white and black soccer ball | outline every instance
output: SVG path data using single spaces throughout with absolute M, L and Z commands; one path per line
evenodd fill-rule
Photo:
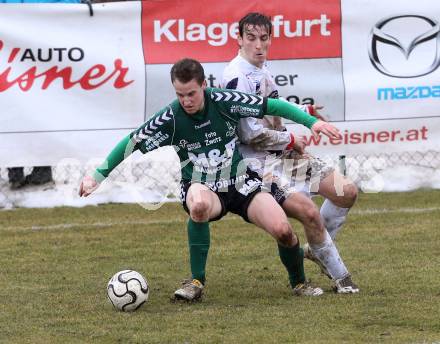
M 116 309 L 121 311 L 128 312 L 137 310 L 140 307 L 148 300 L 149 294 L 149 288 L 147 280 L 139 273 L 133 270 L 124 270 L 116 273 L 108 282 L 107 289 L 108 298 Z

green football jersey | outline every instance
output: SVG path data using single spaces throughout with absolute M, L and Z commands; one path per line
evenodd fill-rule
M 158 112 L 139 128 L 131 134 L 131 140 L 136 144 L 135 148 L 145 153 L 149 152 L 159 147 L 167 145 L 173 146 L 180 160 L 183 180 L 204 181 L 215 181 L 220 179 L 227 180 L 235 178 L 237 173 L 241 174 L 247 169 L 240 162 L 242 158 L 236 146 L 237 144 L 236 127 L 239 120 L 244 117 L 253 117 L 262 118 L 266 111 L 266 100 L 262 97 L 243 93 L 236 91 L 211 88 L 207 88 L 205 92 L 204 109 L 200 112 L 193 115 L 187 115 L 177 100 Z
M 188 115 L 177 100 L 158 112 L 139 128 L 122 139 L 113 149 L 102 164 L 97 168 L 93 176 L 98 182 L 104 180 L 116 166 L 136 150 L 146 153 L 162 146 L 172 145 L 180 158 L 183 179 L 189 181 L 215 182 L 222 179 L 222 185 L 235 183 L 237 175 L 245 176 L 246 167 L 236 147 L 237 139 L 235 132 L 239 119 L 247 117 L 261 118 L 265 115 L 280 116 L 311 128 L 318 120 L 285 101 L 258 96 L 231 90 L 207 88 L 204 94 L 204 109 L 193 115 Z

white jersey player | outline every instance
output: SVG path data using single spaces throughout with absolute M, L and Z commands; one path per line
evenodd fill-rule
M 355 185 L 322 161 L 307 154 L 303 155 L 305 145 L 303 141 L 283 129 L 282 123 L 273 117 L 266 116 L 262 119 L 246 118 L 240 120 L 238 134 L 241 142 L 239 149 L 245 159 L 251 159 L 250 167 L 259 173 L 268 182 L 275 180 L 284 187 L 286 193 L 277 199 L 288 216 L 296 218 L 302 222 L 308 242 L 305 246 L 305 256 L 317 263 L 326 274 L 335 281 L 335 290 L 340 293 L 354 293 L 360 290 L 352 281 L 351 276 L 341 259 L 332 239 L 345 221 L 346 215 L 357 196 L 357 189 Z M 224 70 L 221 87 L 252 93 L 268 97 L 278 98 L 278 90 L 266 65 L 267 51 L 271 41 L 271 22 L 267 16 L 257 13 L 251 13 L 240 19 L 238 42 L 240 48 L 238 56 L 234 58 Z M 326 198 L 320 213 L 313 202 L 302 193 L 294 192 L 295 182 L 302 178 L 306 180 L 310 187 Z M 313 115 L 315 108 L 311 106 L 302 106 L 305 111 Z M 342 196 L 338 195 L 336 184 L 342 182 Z M 298 171 L 304 171 L 305 175 L 299 176 Z M 324 221 L 323 225 L 320 214 Z
M 246 118 L 241 120 L 238 129 L 238 134 L 242 143 L 239 147 L 241 152 L 244 157 L 250 159 L 251 164 L 254 158 L 259 162 L 253 164 L 253 168 L 263 175 L 264 166 L 269 171 L 267 164 L 270 160 L 271 152 L 276 151 L 282 153 L 292 141 L 292 134 L 286 131 L 280 119 L 272 116 L 266 116 L 262 119 Z M 279 97 L 277 88 L 269 71 L 264 63 L 261 68 L 257 67 L 249 62 L 239 54 L 228 65 L 224 70 L 221 87 L 273 98 Z M 305 112 L 311 113 L 312 106 L 298 105 Z M 280 155 L 276 158 L 280 162 Z M 279 162 L 277 166 L 282 166 Z

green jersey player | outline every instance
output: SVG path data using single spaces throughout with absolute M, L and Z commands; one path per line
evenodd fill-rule
M 235 213 L 269 233 L 277 242 L 281 260 L 288 272 L 289 280 L 295 294 L 316 296 L 323 293 L 322 289 L 314 287 L 306 282 L 303 263 L 303 253 L 297 237 L 293 232 L 285 214 L 270 192 L 262 192 L 262 183 L 257 174 L 248 169 L 236 147 L 236 125 L 241 118 L 250 117 L 261 118 L 265 115 L 281 116 L 306 126 L 316 135 L 322 133 L 330 137 L 339 137 L 339 131 L 330 124 L 316 119 L 286 102 L 229 90 L 207 88 L 203 67 L 197 60 L 183 59 L 174 64 L 171 70 L 171 80 L 177 96 L 176 100 L 153 116 L 144 124 L 121 140 L 111 152 L 102 165 L 97 168 L 93 176 L 85 176 L 80 187 L 80 196 L 89 196 L 117 165 L 137 149 L 146 154 L 160 146 L 172 145 L 180 158 L 182 169 L 181 194 L 183 206 L 190 216 L 188 223 L 188 231 L 192 279 L 185 282 L 183 286 L 175 292 L 175 298 L 187 300 L 196 300 L 201 297 L 205 282 L 205 268 L 209 245 L 209 221 L 218 220 L 229 211 Z M 273 185 L 272 193 L 277 193 L 276 185 Z

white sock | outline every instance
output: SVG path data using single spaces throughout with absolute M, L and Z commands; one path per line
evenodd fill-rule
M 351 208 L 342 208 L 335 205 L 329 200 L 325 199 L 320 209 L 320 213 L 323 219 L 324 225 L 333 240 L 335 240 L 337 234 L 346 220 L 346 217 L 350 209 Z
M 318 258 L 327 269 L 329 273 L 333 279 L 340 279 L 346 277 L 349 273 L 339 254 L 339 253 L 328 232 L 325 230 L 325 237 L 324 241 L 320 244 L 313 244 L 309 243 L 311 249 L 313 254 Z

